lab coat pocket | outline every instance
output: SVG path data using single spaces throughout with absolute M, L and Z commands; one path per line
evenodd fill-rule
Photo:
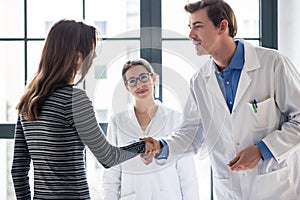
M 287 199 L 296 199 L 296 194 L 294 190 L 294 187 L 292 186 L 289 178 L 288 167 L 284 167 L 280 169 L 266 174 L 256 176 L 255 186 L 255 190 L 251 193 L 254 196 L 250 199 L 272 199 L 276 200 Z M 292 197 L 294 193 L 295 197 Z
M 214 178 L 214 180 L 213 180 L 215 185 L 214 186 L 214 191 L 216 195 L 214 196 L 218 197 L 222 197 L 222 199 L 232 199 L 232 197 L 230 195 L 231 187 L 232 189 L 231 181 L 230 179 L 226 179 Z
M 251 109 L 250 113 L 252 121 L 252 124 L 254 131 L 269 130 L 277 128 L 277 127 L 279 123 L 279 118 L 280 112 L 276 105 L 274 98 L 270 98 L 258 103 L 257 104 L 256 113 L 254 108 L 253 107 L 252 103 L 248 103 L 248 108 Z

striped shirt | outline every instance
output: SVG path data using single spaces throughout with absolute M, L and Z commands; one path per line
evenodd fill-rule
M 89 190 L 86 177 L 85 164 L 85 144 L 89 148 L 99 162 L 106 168 L 116 165 L 124 161 L 134 157 L 139 153 L 143 153 L 145 149 L 145 142 L 140 142 L 134 143 L 120 148 L 110 145 L 106 139 L 96 119 L 92 104 L 84 90 L 69 86 L 58 89 L 45 100 L 39 112 L 39 118 L 35 121 L 27 121 L 21 116 L 18 118 L 15 131 L 15 138 L 14 155 L 11 173 L 17 199 L 31 199 L 28 173 L 30 169 L 30 162 L 33 161 L 34 175 L 34 199 L 90 199 Z

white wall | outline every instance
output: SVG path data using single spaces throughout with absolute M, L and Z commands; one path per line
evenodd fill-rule
M 300 6 L 300 1 L 298 0 L 278 0 L 278 49 L 282 52 L 289 57 L 299 71 L 300 71 L 300 57 L 299 55 L 300 39 L 299 35 L 300 29 L 299 23 L 300 19 L 300 14 L 299 10 Z

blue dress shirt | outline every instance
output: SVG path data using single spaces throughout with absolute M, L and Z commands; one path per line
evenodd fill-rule
M 228 106 L 230 112 L 231 114 L 236 94 L 241 72 L 243 68 L 244 62 L 244 44 L 241 42 L 237 41 L 237 47 L 235 52 L 229 64 L 222 73 L 219 70 L 216 64 L 214 62 L 215 71 L 218 82 L 221 90 Z

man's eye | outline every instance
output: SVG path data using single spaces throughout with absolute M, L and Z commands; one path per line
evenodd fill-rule
M 200 23 L 196 23 L 198 24 L 193 24 L 195 25 L 191 26 L 191 29 L 196 29 L 205 27 L 204 26 L 204 25 Z
M 199 28 L 203 28 L 203 25 L 197 25 L 194 27 Z

